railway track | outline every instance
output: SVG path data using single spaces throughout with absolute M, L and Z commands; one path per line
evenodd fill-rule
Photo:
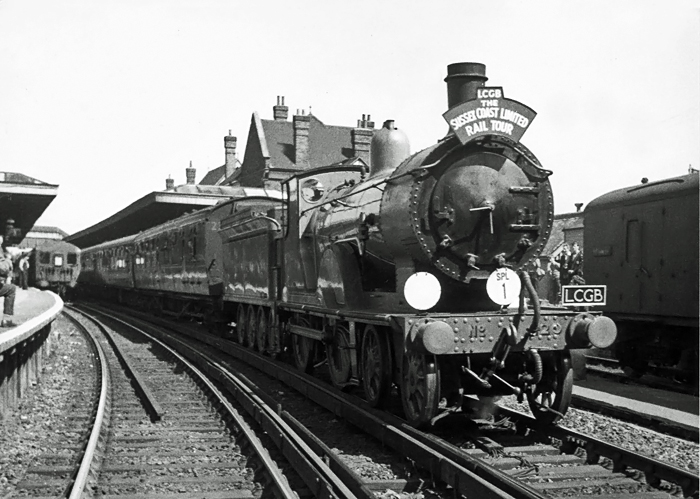
M 99 364 L 100 381 L 91 392 L 92 403 L 75 409 L 76 432 L 67 432 L 63 446 L 66 451 L 44 456 L 31 466 L 15 492 L 17 496 L 40 497 L 122 497 L 255 498 L 271 495 L 277 497 L 354 497 L 321 462 L 300 445 L 294 433 L 268 416 L 265 431 L 252 429 L 249 418 L 239 411 L 210 378 L 172 349 L 154 339 L 145 339 L 143 335 L 124 331 L 124 327 L 111 328 L 95 318 L 73 310 L 70 314 L 78 327 L 93 340 L 95 358 Z M 274 409 L 260 405 L 260 401 L 244 393 L 250 411 L 274 414 Z M 278 451 L 272 441 L 281 444 L 282 451 Z
M 500 408 L 499 415 L 506 418 L 498 423 L 469 420 L 460 412 L 449 415 L 437 423 L 434 433 L 424 433 L 412 428 L 396 415 L 372 410 L 356 397 L 341 392 L 280 362 L 264 357 L 221 338 L 206 335 L 200 329 L 165 321 L 154 327 L 168 329 L 198 339 L 209 346 L 203 347 L 219 356 L 231 356 L 262 370 L 303 394 L 338 417 L 346 420 L 394 451 L 399 456 L 409 456 L 411 462 L 429 474 L 433 482 L 441 483 L 452 495 L 470 497 L 508 497 L 531 498 L 577 496 L 584 494 L 612 498 L 625 497 L 666 498 L 678 495 L 697 498 L 698 476 L 639 454 L 557 426 L 539 429 L 534 418 Z M 342 461 L 328 448 L 314 440 L 314 435 L 307 434 L 303 437 L 312 444 L 317 453 L 335 469 L 342 468 Z M 247 387 L 270 405 L 277 402 L 257 387 L 254 382 Z M 294 421 L 294 416 L 280 409 L 280 414 L 288 421 Z M 373 488 L 365 481 L 367 488 Z

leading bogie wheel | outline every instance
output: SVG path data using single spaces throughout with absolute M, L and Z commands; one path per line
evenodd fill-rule
M 301 371 L 307 373 L 311 373 L 314 367 L 313 363 L 314 359 L 314 353 L 315 341 L 310 338 L 295 334 L 291 334 L 292 353 L 296 367 Z M 292 324 L 308 327 L 310 326 L 309 322 L 300 316 L 292 320 Z
M 534 387 L 533 391 L 527 393 L 528 403 L 533 414 L 540 424 L 547 425 L 555 423 L 561 419 L 568 409 L 572 395 L 574 373 L 569 352 L 563 351 L 547 355 L 542 357 L 543 373 L 541 381 Z
M 418 428 L 427 426 L 437 414 L 440 397 L 440 369 L 435 356 L 419 354 L 411 351 L 405 351 L 403 360 L 401 376 L 401 397 L 405 417 L 410 425 Z
M 236 327 L 236 340 L 239 344 L 244 345 L 247 334 L 246 332 L 247 328 L 247 321 L 245 308 L 243 304 L 239 305 L 237 310 Z
M 338 388 L 345 388 L 350 378 L 351 372 L 351 358 L 349 336 L 349 331 L 347 327 L 341 324 L 337 324 L 334 328 L 333 335 L 331 341 L 326 344 L 326 354 L 330 377 L 333 384 Z
M 367 402 L 373 407 L 384 408 L 388 405 L 391 393 L 393 368 L 389 348 L 385 337 L 381 335 L 374 326 L 368 325 L 365 329 L 362 341 L 360 365 L 360 370 L 362 378 L 362 384 Z

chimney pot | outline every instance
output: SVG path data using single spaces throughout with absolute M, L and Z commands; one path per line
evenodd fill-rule
M 284 105 L 284 96 L 277 96 L 277 104 L 273 108 L 273 114 L 274 120 L 282 121 L 286 121 L 288 117 L 288 107 Z
M 192 167 L 192 161 L 190 161 L 190 165 L 186 170 L 186 180 L 187 184 L 191 185 L 195 185 L 196 169 Z
M 310 153 L 309 149 L 310 117 L 298 113 L 293 118 L 293 126 L 295 153 L 295 167 L 304 169 L 310 166 L 309 160 Z
M 583 205 L 583 203 L 575 203 L 576 211 L 576 212 L 580 212 Z
M 170 174 L 169 176 L 166 180 L 166 190 L 170 190 L 174 188 L 174 181 L 171 177 Z
M 229 130 L 229 136 L 224 137 L 225 153 L 225 178 L 229 177 L 234 173 L 236 166 L 236 159 L 237 137 L 231 135 L 231 130 Z

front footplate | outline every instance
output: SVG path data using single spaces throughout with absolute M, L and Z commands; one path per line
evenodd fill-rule
M 542 311 L 539 318 L 539 325 L 536 331 L 528 332 L 533 323 L 534 315 L 529 313 L 519 317 L 515 314 L 509 315 L 494 314 L 434 315 L 429 317 L 409 316 L 401 317 L 406 340 L 407 348 L 423 353 L 438 355 L 491 353 L 500 337 L 505 334 L 510 336 L 511 353 L 532 349 L 543 350 L 562 350 L 572 348 L 585 348 L 592 345 L 592 340 L 599 344 L 610 344 L 614 341 L 616 334 L 614 323 L 607 318 L 592 313 L 578 314 Z

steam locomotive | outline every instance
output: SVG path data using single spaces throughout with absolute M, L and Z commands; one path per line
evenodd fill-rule
M 90 293 L 107 292 L 125 303 L 154 307 L 161 313 L 197 317 L 241 343 L 269 355 L 287 354 L 301 371 L 310 372 L 319 360 L 326 359 L 332 384 L 341 389 L 360 385 L 371 406 L 386 407 L 394 385 L 398 386 L 407 422 L 417 427 L 429 424 L 444 411 L 459 408 L 465 395 L 526 397 L 535 416 L 544 424 L 559 420 L 568 408 L 572 390 L 571 348 L 609 347 L 617 336 L 613 321 L 589 311 L 542 307 L 525 269 L 540 254 L 553 226 L 553 202 L 549 174 L 519 140 L 536 114 L 529 107 L 505 97 L 501 87 L 486 87 L 485 65 L 460 62 L 447 66 L 448 111 L 443 115 L 450 127 L 448 135 L 431 147 L 410 155 L 406 135 L 388 120 L 372 139 L 370 172 L 362 162 L 344 162 L 301 171 L 285 180 L 279 193 L 268 191 L 227 201 L 135 235 L 84 249 L 80 285 Z

